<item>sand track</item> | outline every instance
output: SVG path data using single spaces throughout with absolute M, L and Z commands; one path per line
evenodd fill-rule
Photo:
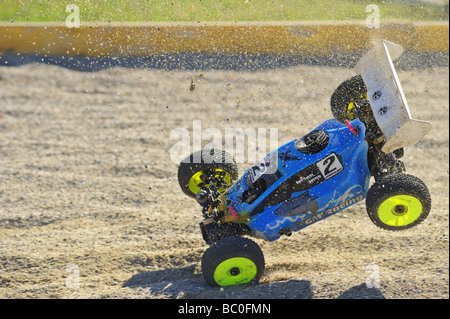
M 192 131 L 193 120 L 202 120 L 202 128 L 278 128 L 279 145 L 304 134 L 330 117 L 329 101 L 332 91 L 339 83 L 354 74 L 349 69 L 306 66 L 249 72 L 227 71 L 196 71 L 112 68 L 90 73 L 77 72 L 60 67 L 35 64 L 0 69 L 0 298 L 357 298 L 449 298 L 448 268 L 449 202 L 449 96 L 448 67 L 403 71 L 399 74 L 414 117 L 432 122 L 432 131 L 418 144 L 407 149 L 404 159 L 408 172 L 423 179 L 429 187 L 433 201 L 430 217 L 416 228 L 401 232 L 390 232 L 379 229 L 371 223 L 361 203 L 289 237 L 270 243 L 258 240 L 265 254 L 267 271 L 260 284 L 252 287 L 210 288 L 204 283 L 199 267 L 202 252 L 206 249 L 197 226 L 202 217 L 196 203 L 182 194 L 176 179 L 177 164 L 170 161 L 170 151 L 175 142 L 170 140 L 171 131 L 179 127 Z M 374 264 L 380 275 L 379 287 L 367 288 L 366 281 Z M 196 82 L 196 91 L 189 91 L 191 76 Z M 251 164 L 243 163 L 238 166 L 242 172 Z

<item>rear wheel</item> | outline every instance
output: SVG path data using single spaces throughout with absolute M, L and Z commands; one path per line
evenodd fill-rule
M 351 121 L 357 118 L 357 116 L 354 112 L 354 103 L 360 103 L 367 98 L 367 88 L 365 84 L 361 75 L 357 75 L 350 78 L 340 84 L 336 89 L 332 95 L 330 103 L 333 116 L 339 121 L 343 123 L 347 121 Z
M 202 258 L 202 272 L 206 282 L 212 286 L 226 286 L 253 283 L 258 282 L 264 271 L 265 263 L 263 254 L 259 246 L 252 240 L 242 237 L 235 236 L 222 239 L 210 246 L 205 252 Z
M 397 174 L 382 178 L 374 183 L 369 190 L 366 197 L 366 207 L 370 218 L 375 225 L 384 229 L 391 230 L 401 230 L 410 228 L 415 226 L 424 220 L 429 214 L 431 207 L 431 198 L 427 186 L 418 178 L 414 176 L 405 174 Z
M 218 188 L 219 192 L 224 192 L 238 177 L 238 168 L 232 156 L 226 152 L 212 148 L 210 149 L 204 149 L 193 153 L 181 162 L 178 169 L 178 180 L 181 188 L 186 195 L 193 197 L 202 189 L 211 186 L 212 183 Z

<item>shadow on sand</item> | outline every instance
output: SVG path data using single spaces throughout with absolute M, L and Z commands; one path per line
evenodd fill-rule
M 291 279 L 286 281 L 263 283 L 255 285 L 232 286 L 220 288 L 212 287 L 208 286 L 203 279 L 202 275 L 196 271 L 196 265 L 190 265 L 184 267 L 144 272 L 132 276 L 123 286 L 131 288 L 148 288 L 151 294 L 155 296 L 169 298 L 220 299 L 238 298 L 243 299 L 314 299 L 314 294 L 310 281 L 297 279 Z M 364 283 L 353 287 L 343 292 L 337 299 L 386 299 L 378 288 L 368 288 Z

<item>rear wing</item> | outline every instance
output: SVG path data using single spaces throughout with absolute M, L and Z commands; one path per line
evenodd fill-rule
M 381 150 L 387 154 L 402 147 L 414 144 L 420 140 L 428 133 L 431 128 L 431 124 L 429 122 L 413 119 L 411 114 L 393 63 L 403 52 L 403 47 L 387 40 L 382 40 L 376 44 L 374 48 L 364 55 L 355 67 L 355 71 L 361 75 L 367 87 L 367 94 L 377 123 L 386 138 Z

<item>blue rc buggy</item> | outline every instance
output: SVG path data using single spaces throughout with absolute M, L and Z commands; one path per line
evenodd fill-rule
M 328 120 L 307 134 L 282 146 L 245 171 L 242 177 L 238 179 L 237 165 L 229 153 L 215 149 L 203 149 L 193 154 L 181 162 L 178 171 L 178 180 L 184 193 L 195 198 L 202 208 L 204 219 L 200 224 L 202 237 L 209 246 L 202 258 L 202 272 L 207 283 L 214 286 L 223 286 L 257 282 L 263 274 L 265 266 L 263 253 L 255 241 L 251 240 L 248 236 L 272 241 L 324 219 L 360 201 L 365 200 L 368 215 L 375 225 L 388 230 L 403 230 L 414 226 L 423 221 L 429 213 L 431 205 L 430 195 L 426 185 L 418 178 L 405 173 L 405 167 L 402 161 L 403 147 L 417 142 L 430 130 L 431 124 L 412 118 L 392 61 L 402 54 L 403 48 L 391 42 L 382 40 L 361 59 L 355 68 L 357 75 L 340 84 L 331 97 L 331 110 L 335 118 Z M 369 187 L 371 176 L 376 181 Z

